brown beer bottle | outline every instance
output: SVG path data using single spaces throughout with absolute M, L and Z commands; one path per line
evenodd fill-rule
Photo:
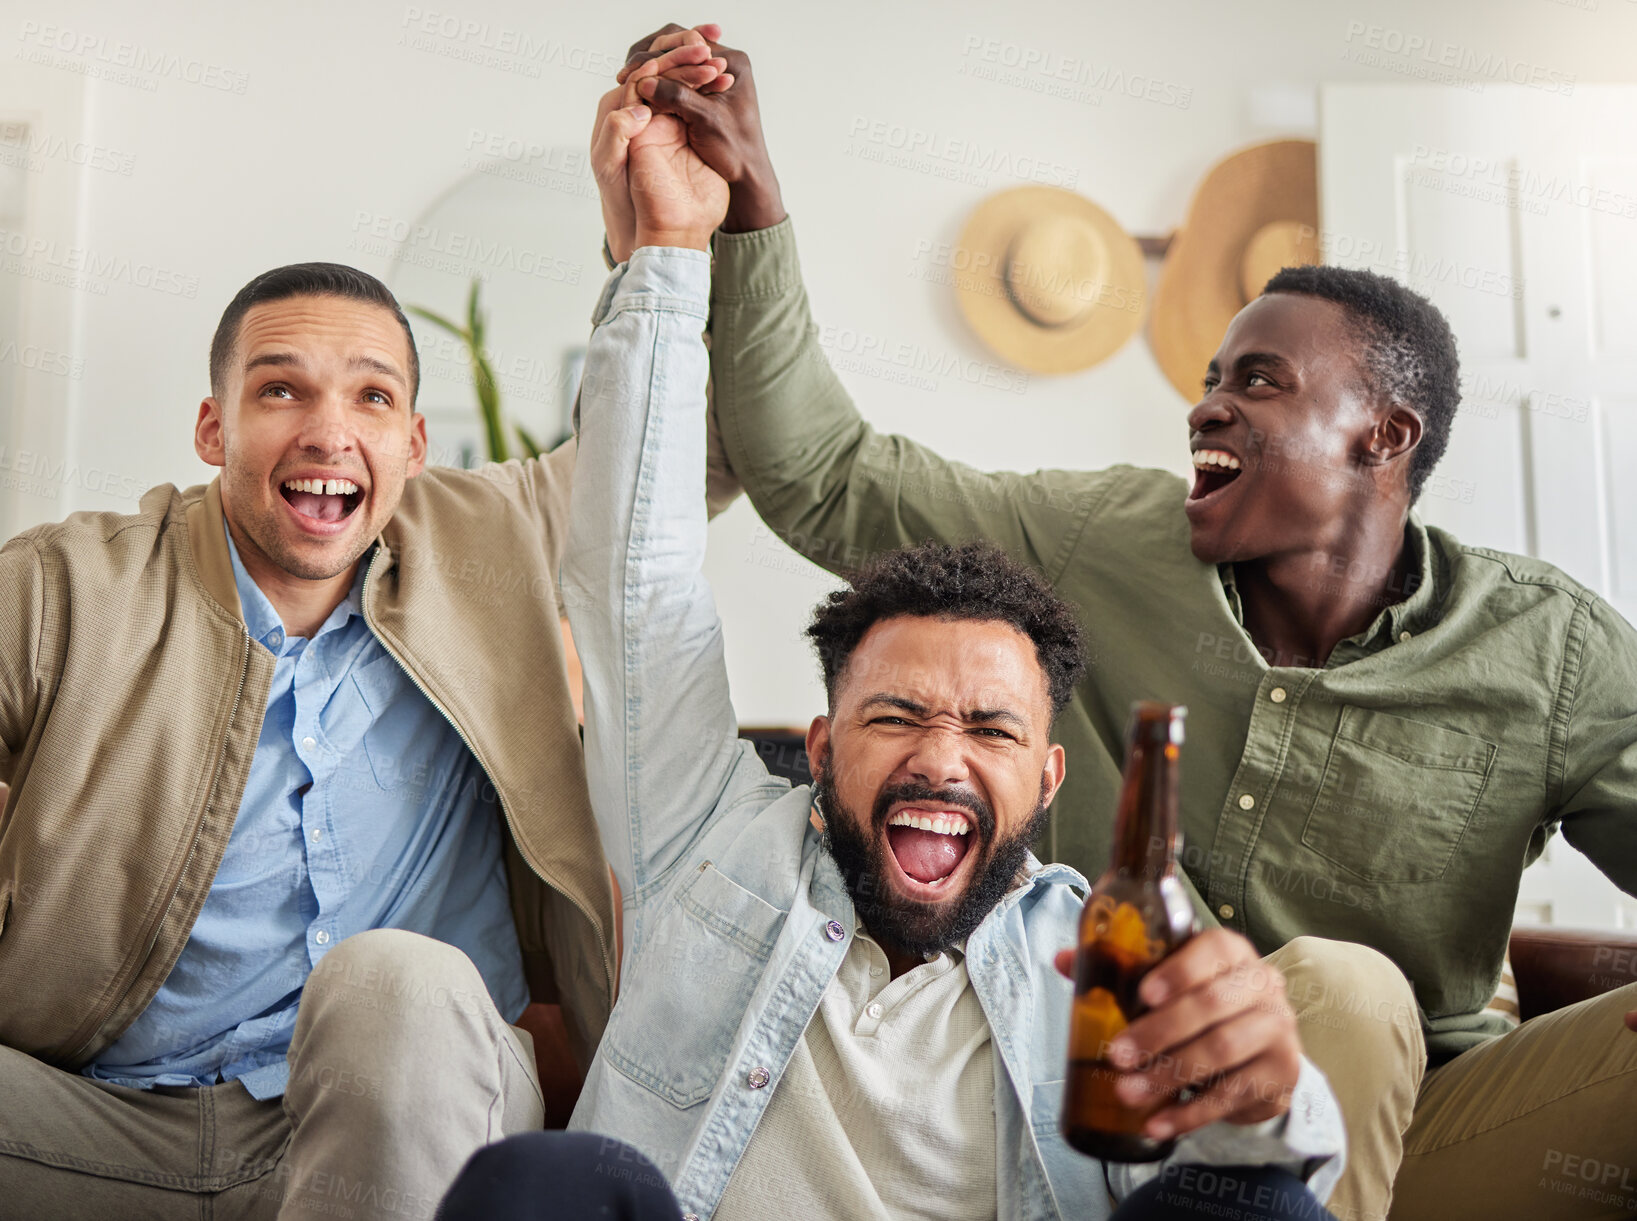
M 1105 1060 L 1107 1044 L 1146 1009 L 1136 994 L 1144 976 L 1195 932 L 1192 908 L 1176 869 L 1179 835 L 1178 762 L 1186 708 L 1146 700 L 1133 705 L 1110 867 L 1093 885 L 1079 927 L 1067 1070 L 1061 1126 L 1067 1143 L 1080 1151 L 1108 1162 L 1159 1161 L 1171 1152 L 1176 1140 L 1156 1141 L 1141 1134 L 1145 1121 L 1171 1100 L 1165 1095 L 1135 1107 L 1120 1100 L 1113 1090 L 1120 1073 Z

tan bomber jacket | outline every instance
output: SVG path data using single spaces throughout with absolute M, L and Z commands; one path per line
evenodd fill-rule
M 244 626 L 225 537 L 218 482 L 181 491 L 167 484 L 145 493 L 135 514 L 84 513 L 24 532 L 0 547 L 0 782 L 11 786 L 0 822 L 0 1043 L 75 1071 L 112 1043 L 144 1009 L 173 967 L 211 886 L 237 813 L 263 719 L 275 661 Z M 544 458 L 463 471 L 432 467 L 407 484 L 400 507 L 365 560 L 364 615 L 373 633 L 456 727 L 496 787 L 508 827 L 507 876 L 532 996 L 561 1002 L 582 1063 L 589 1060 L 611 1008 L 617 970 L 612 890 L 590 805 L 564 666 L 556 575 L 567 536 L 573 443 Z

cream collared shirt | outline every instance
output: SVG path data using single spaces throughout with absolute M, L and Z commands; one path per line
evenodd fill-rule
M 881 947 L 860 929 L 796 1049 L 714 1213 L 720 1221 L 812 1221 L 899 1221 L 910 1217 L 941 1221 L 993 1221 L 997 1213 L 993 1054 L 989 1025 L 970 982 L 962 949 L 943 953 L 894 980 Z

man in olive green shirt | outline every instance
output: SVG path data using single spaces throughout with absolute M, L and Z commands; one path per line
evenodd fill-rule
M 1190 707 L 1183 809 L 1187 871 L 1210 913 L 1269 953 L 1323 954 L 1315 938 L 1373 946 L 1396 965 L 1395 986 L 1343 972 L 1301 1031 L 1308 1054 L 1330 1074 L 1350 1119 L 1350 1157 L 1379 1165 L 1376 1184 L 1357 1182 L 1337 1216 L 1384 1216 L 1403 1137 L 1394 1219 L 1464 1215 L 1595 1216 L 1637 1208 L 1637 1145 L 1622 1083 L 1637 1067 L 1636 987 L 1533 1021 L 1515 1032 L 1484 1009 L 1496 990 L 1522 871 L 1558 829 L 1628 893 L 1637 893 L 1637 632 L 1595 594 L 1544 562 L 1470 546 L 1420 522 L 1411 507 L 1443 449 L 1459 397 L 1454 341 L 1437 309 L 1387 279 L 1332 269 L 1287 269 L 1230 326 L 1188 419 L 1195 482 L 1147 469 L 985 474 L 867 426 L 824 358 L 810 317 L 793 238 L 762 138 L 750 65 L 743 53 L 719 46 L 735 85 L 707 96 L 660 79 L 641 88 L 655 108 L 683 118 L 695 149 L 732 184 L 732 203 L 717 241 L 711 329 L 715 407 L 728 457 L 761 516 L 794 548 L 830 568 L 922 540 L 991 539 L 1044 572 L 1085 617 L 1094 665 L 1057 727 L 1071 761 L 1044 852 L 1095 876 L 1105 865 L 1126 714 L 1135 698 L 1174 699 Z M 1354 1023 L 1337 1037 L 1339 1012 L 1390 1023 L 1404 1009 L 1419 1015 L 1427 1055 L 1405 1068 Z M 1597 1163 L 1600 1191 L 1584 1192 L 1586 1164 Z

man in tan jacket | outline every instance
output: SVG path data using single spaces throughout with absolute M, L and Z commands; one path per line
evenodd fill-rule
M 543 1122 L 531 1042 L 513 1025 L 531 998 L 560 1003 L 582 1063 L 598 1042 L 617 977 L 612 892 L 589 804 L 563 657 L 555 576 L 566 532 L 572 445 L 542 459 L 470 470 L 428 469 L 413 335 L 389 291 L 371 276 L 333 264 L 298 264 L 258 276 L 227 307 L 211 350 L 211 389 L 196 420 L 195 450 L 223 473 L 206 487 L 151 489 L 135 514 L 85 513 L 17 535 L 0 555 L 0 1185 L 0 1214 L 31 1217 L 275 1217 L 319 1212 L 425 1218 L 475 1148 Z

